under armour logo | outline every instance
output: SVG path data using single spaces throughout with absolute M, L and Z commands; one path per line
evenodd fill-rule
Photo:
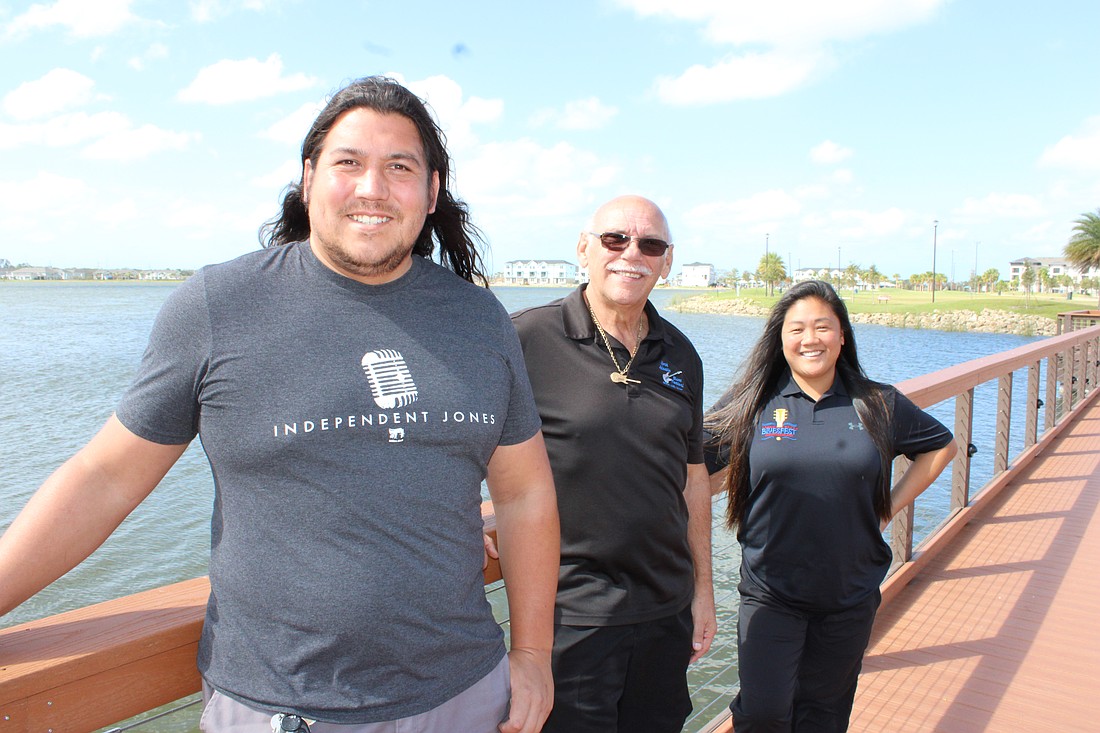
M 859 429 L 857 430 L 864 431 L 864 426 L 860 423 L 853 423 L 849 422 L 848 427 L 849 430 L 854 430 Z

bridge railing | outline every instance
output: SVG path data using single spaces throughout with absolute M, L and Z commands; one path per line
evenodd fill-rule
M 991 383 L 996 383 L 992 472 L 988 482 L 978 487 L 983 497 L 990 497 L 1029 463 L 1044 445 L 1058 433 L 1058 429 L 1095 390 L 1100 373 L 1100 326 L 1090 326 L 1008 351 L 974 360 L 899 383 L 898 388 L 923 409 L 954 399 L 954 435 L 960 449 L 951 467 L 951 495 L 947 515 L 940 526 L 932 532 L 925 544 L 942 534 L 964 510 L 973 507 L 974 485 L 971 468 L 975 452 L 975 388 Z M 902 570 L 911 573 L 920 567 L 909 568 L 918 557 L 913 545 L 915 508 L 911 504 L 894 518 L 890 530 L 894 561 L 892 574 Z M 1020 388 L 1026 390 L 1022 422 L 1020 416 L 1013 417 L 1013 393 Z M 1022 429 L 1022 451 L 1010 455 L 1010 436 Z M 895 461 L 894 475 L 899 476 L 908 462 L 903 456 Z M 884 585 L 884 599 L 891 588 L 905 585 L 899 578 Z M 1016 372 L 1026 372 L 1026 384 L 1016 385 Z
M 196 693 L 201 687 L 194 661 L 209 587 L 206 578 L 198 578 L 0 630 L 0 733 L 59 732 L 89 733 Z M 1092 399 L 1100 371 L 1100 326 L 1092 326 L 903 382 L 897 386 L 922 408 L 955 400 L 954 433 L 962 449 L 952 465 L 950 508 L 946 519 L 931 536 L 914 549 L 914 514 L 912 505 L 895 516 L 890 533 L 896 564 L 883 587 L 883 602 L 887 604 L 946 539 L 955 534 L 976 507 L 993 496 L 1033 459 L 1079 409 Z M 996 428 L 992 478 L 972 497 L 972 455 L 975 388 L 993 381 L 997 383 Z M 1023 422 L 1023 450 L 1011 456 L 1009 436 L 1013 433 L 1012 400 L 1015 372 L 1026 369 L 1026 406 Z M 500 567 L 494 560 L 486 570 L 485 583 L 491 587 L 500 586 Z M 496 533 L 491 503 L 483 507 L 487 532 Z M 704 727 L 707 731 L 730 730 L 724 715 Z

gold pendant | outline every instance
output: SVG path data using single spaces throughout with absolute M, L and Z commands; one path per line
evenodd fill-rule
M 625 384 L 629 383 L 640 384 L 639 380 L 628 378 L 625 374 L 618 372 L 611 372 L 610 377 L 611 381 L 618 384 Z

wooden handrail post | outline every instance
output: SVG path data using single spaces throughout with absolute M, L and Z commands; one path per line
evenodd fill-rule
M 994 476 L 998 475 L 1007 470 L 1010 439 L 1013 378 L 1013 372 L 1008 372 L 1000 377 L 998 381 L 998 393 L 995 443 L 993 467 Z
M 914 504 L 910 503 L 896 513 L 891 522 L 891 538 L 890 542 L 895 566 L 909 561 L 913 558 L 914 510 Z M 894 459 L 892 475 L 896 477 L 903 475 L 911 462 L 903 455 Z
M 1036 443 L 1038 434 L 1039 388 L 1041 361 L 1036 361 L 1028 366 L 1027 395 L 1026 402 L 1024 438 L 1024 449 L 1030 448 Z
M 956 397 L 954 436 L 960 448 L 953 461 L 952 474 L 951 514 L 968 505 L 969 497 L 971 457 L 969 447 L 973 441 L 973 424 L 974 388 L 970 389 Z
M 1056 422 L 1057 392 L 1058 373 L 1060 368 L 1061 353 L 1054 353 L 1047 357 L 1044 423 L 1044 431 L 1050 430 Z

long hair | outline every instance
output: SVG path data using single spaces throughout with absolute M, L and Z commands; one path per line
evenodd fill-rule
M 725 484 L 727 495 L 726 523 L 730 529 L 740 526 L 745 518 L 750 490 L 749 451 L 755 436 L 756 421 L 789 369 L 783 353 L 782 328 L 787 312 L 797 302 L 806 298 L 818 298 L 830 307 L 840 322 L 844 341 L 835 367 L 852 401 L 857 414 L 875 445 L 880 457 L 880 484 L 874 498 L 874 509 L 881 518 L 888 519 L 890 506 L 890 476 L 893 454 L 891 429 L 893 400 L 892 388 L 870 380 L 859 363 L 854 336 L 846 306 L 830 285 L 821 281 L 807 281 L 794 285 L 785 292 L 770 312 L 761 335 L 738 377 L 707 416 L 707 427 L 720 451 L 729 451 L 729 472 Z
M 367 108 L 382 114 L 400 114 L 415 123 L 430 171 L 439 173 L 439 189 L 435 211 L 429 214 L 414 246 L 413 253 L 428 258 L 432 257 L 437 241 L 440 249 L 439 262 L 468 281 L 489 285 L 477 244 L 484 242 L 483 235 L 471 221 L 467 205 L 451 194 L 451 160 L 445 146 L 445 137 L 422 100 L 392 78 L 371 76 L 356 80 L 337 92 L 318 115 L 302 143 L 301 158 L 302 168 L 308 159 L 315 168 L 327 135 L 343 114 L 356 108 Z M 300 181 L 291 184 L 285 189 L 279 214 L 262 225 L 258 234 L 262 247 L 273 247 L 309 239 L 310 223 Z

